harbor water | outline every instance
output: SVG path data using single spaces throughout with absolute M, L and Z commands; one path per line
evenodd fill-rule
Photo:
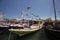
M 37 31 L 26 35 L 20 36 L 16 34 L 12 33 L 8 31 L 6 31 L 2 33 L 0 33 L 0 40 L 48 40 L 48 38 L 46 36 L 44 31 L 42 30 L 44 29 L 40 30 Z

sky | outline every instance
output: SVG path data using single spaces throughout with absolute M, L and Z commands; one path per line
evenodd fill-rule
M 0 0 L 0 13 L 1 11 L 3 15 L 4 13 L 4 17 L 9 18 L 21 18 L 21 12 L 23 9 L 24 13 L 24 17 L 29 17 L 26 15 L 28 12 L 27 8 L 28 6 L 29 4 L 31 6 L 30 11 L 30 16 L 34 18 L 38 18 L 37 16 L 39 16 L 39 17 L 40 18 L 44 19 L 49 18 L 49 17 L 54 18 L 54 16 L 53 5 L 52 0 Z M 59 20 L 60 18 L 60 7 L 59 3 L 60 5 L 60 0 L 55 0 L 56 8 L 57 13 L 58 17 Z M 37 15 L 35 16 L 31 15 L 33 14 L 32 13 L 35 15 Z

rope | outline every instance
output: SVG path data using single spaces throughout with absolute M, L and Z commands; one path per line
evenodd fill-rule
M 11 35 L 11 31 L 8 38 L 8 40 L 10 40 Z
M 36 16 L 34 17 L 39 17 L 37 14 L 37 16 L 32 13 L 31 15 Z

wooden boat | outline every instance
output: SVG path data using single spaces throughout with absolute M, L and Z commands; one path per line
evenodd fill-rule
M 60 20 L 59 22 L 56 18 L 56 13 L 55 4 L 54 0 L 53 0 L 54 10 L 55 20 L 53 22 L 50 18 L 49 21 L 50 22 L 45 22 L 45 29 L 44 27 L 45 31 L 45 32 L 49 39 L 54 40 L 60 40 Z
M 23 17 L 23 20 L 19 21 L 22 23 L 22 27 L 24 28 L 20 29 L 20 28 L 15 29 L 17 28 L 9 29 L 9 31 L 19 35 L 21 35 L 19 36 L 23 35 L 34 32 L 40 29 L 42 29 L 43 22 L 41 21 L 43 20 L 37 19 L 30 19 L 30 14 L 29 16 L 30 12 L 30 8 L 32 7 L 28 6 L 27 8 L 28 10 L 28 14 L 29 18 L 24 19 Z M 22 18 L 23 16 L 23 11 L 22 13 Z M 23 24 L 24 24 L 24 25 L 23 26 Z M 17 25 L 17 27 L 18 27 L 18 26 Z M 21 27 L 21 26 L 20 25 L 20 27 Z
M 60 28 L 57 27 L 57 28 L 53 28 L 52 26 L 49 27 L 47 26 L 45 27 L 45 30 L 44 30 L 48 38 L 52 40 L 60 40 Z M 51 28 L 50 27 L 51 27 Z
M 40 26 L 39 22 L 41 21 L 34 20 L 30 21 L 32 20 L 28 20 L 32 23 L 33 23 L 32 26 L 29 22 L 30 27 L 26 26 L 28 27 L 24 27 L 23 29 L 16 28 L 18 29 L 14 28 L 16 29 L 9 29 L 9 31 L 19 35 L 19 36 L 23 36 L 23 35 L 31 33 L 39 30 L 43 28 L 41 26 L 43 25 Z M 37 22 L 35 23 L 32 22 Z M 43 23 L 42 22 L 42 24 L 43 24 Z

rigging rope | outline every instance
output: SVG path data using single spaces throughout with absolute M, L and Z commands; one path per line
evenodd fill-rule
M 39 17 L 39 16 L 32 13 L 31 15 L 36 16 L 34 17 Z
M 8 38 L 8 40 L 10 40 L 11 35 L 11 31 Z

